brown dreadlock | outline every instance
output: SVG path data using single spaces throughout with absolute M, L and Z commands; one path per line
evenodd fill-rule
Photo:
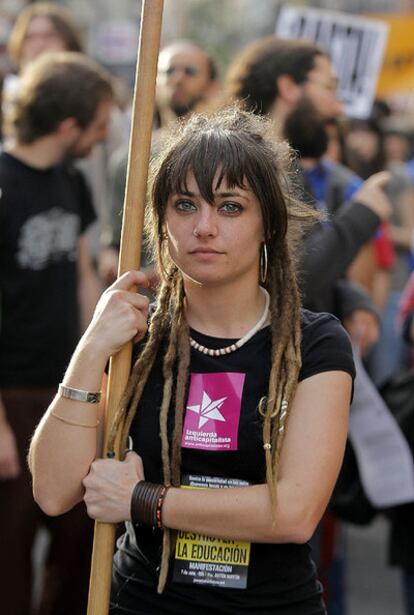
M 193 116 L 187 124 L 180 125 L 161 156 L 155 161 L 152 171 L 150 199 L 146 224 L 149 240 L 163 280 L 158 297 L 157 306 L 150 323 L 147 343 L 134 366 L 119 409 L 112 426 L 112 442 L 119 425 L 123 423 L 122 442 L 126 445 L 126 439 L 146 382 L 162 341 L 168 336 L 168 343 L 163 362 L 164 388 L 159 418 L 164 482 L 178 487 L 180 483 L 181 434 L 190 359 L 189 333 L 184 310 L 185 291 L 182 275 L 169 256 L 165 236 L 165 211 L 168 198 L 173 194 L 187 191 L 186 183 L 189 172 L 193 173 L 203 197 L 212 204 L 215 191 L 225 177 L 229 186 L 245 187 L 247 183 L 260 203 L 268 254 L 268 273 L 264 285 L 269 292 L 272 341 L 271 369 L 267 397 L 261 400 L 259 410 L 263 417 L 263 440 L 265 444 L 266 474 L 274 516 L 277 503 L 276 490 L 280 454 L 291 404 L 295 392 L 301 362 L 300 347 L 300 299 L 296 281 L 292 245 L 305 221 L 313 220 L 315 214 L 295 199 L 288 180 L 292 159 L 287 143 L 272 144 L 266 137 L 273 130 L 269 121 L 233 107 L 212 116 Z M 170 554 L 170 531 L 165 529 L 159 588 L 160 592 L 165 584 Z M 171 452 L 167 430 L 169 411 L 175 407 L 175 418 Z M 177 372 L 175 401 L 172 405 L 173 376 Z

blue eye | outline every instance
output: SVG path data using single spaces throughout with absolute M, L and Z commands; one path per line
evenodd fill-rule
M 184 212 L 190 212 L 195 210 L 196 209 L 194 203 L 188 200 L 180 200 L 176 202 L 175 207 L 177 211 Z
M 232 214 L 236 214 L 241 212 L 243 208 L 240 204 L 233 202 L 227 202 L 220 206 L 220 210 L 224 211 L 224 213 Z

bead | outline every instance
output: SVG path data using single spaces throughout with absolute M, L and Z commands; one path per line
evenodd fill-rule
M 260 287 L 265 297 L 265 305 L 263 313 L 259 320 L 241 339 L 229 346 L 219 349 L 210 349 L 203 346 L 190 337 L 190 346 L 194 349 L 208 356 L 222 356 L 228 354 L 237 350 L 250 340 L 264 325 L 268 318 L 270 299 L 269 295 L 263 287 Z M 282 405 L 288 402 L 283 402 Z
M 272 446 L 270 443 L 264 443 L 263 446 L 264 449 L 267 450 L 271 450 Z

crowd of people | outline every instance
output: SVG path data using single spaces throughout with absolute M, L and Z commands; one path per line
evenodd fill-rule
M 19 14 L 8 43 L 16 71 L 3 77 L 0 176 L 0 578 L 3 611 L 11 615 L 83 615 L 86 611 L 93 519 L 121 524 L 114 566 L 110 613 L 205 613 L 346 613 L 343 576 L 332 583 L 334 557 L 345 557 L 327 536 L 346 519 L 331 498 L 346 448 L 348 407 L 362 385 L 355 377 L 354 357 L 361 357 L 369 379 L 379 390 L 410 365 L 414 340 L 414 181 L 411 134 L 395 128 L 392 110 L 383 102 L 365 120 L 346 119 L 337 92 L 337 78 L 328 54 L 310 42 L 267 37 L 252 43 L 236 56 L 221 78 L 215 59 L 193 40 L 174 40 L 162 48 L 159 57 L 145 249 L 141 257 L 142 269 L 117 278 L 131 103 L 119 98 L 116 79 L 85 54 L 81 34 L 71 15 L 59 5 L 39 1 Z M 121 409 L 134 444 L 123 460 L 101 459 L 104 417 L 101 399 L 108 359 L 132 339 L 134 361 Z M 412 503 L 390 516 L 390 563 L 401 568 L 407 614 L 414 615 L 414 534 L 409 524 Z M 33 600 L 32 549 L 37 532 L 43 525 L 50 535 L 40 594 Z M 227 560 L 214 559 L 212 550 L 229 553 Z

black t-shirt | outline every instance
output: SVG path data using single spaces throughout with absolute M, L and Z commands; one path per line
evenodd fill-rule
M 161 532 L 144 527 L 127 524 L 127 532 L 119 541 L 114 568 L 113 602 L 136 613 L 191 613 L 195 607 L 200 612 L 233 613 L 278 613 L 300 615 L 324 612 L 320 595 L 321 591 L 307 544 L 253 544 L 249 546 L 230 540 L 231 548 L 214 540 L 207 546 L 205 541 L 189 536 L 178 536 L 176 558 L 171 561 L 167 585 L 162 597 L 156 594 L 157 568 L 159 564 Z M 262 419 L 257 410 L 260 399 L 266 395 L 270 369 L 271 346 L 270 327 L 260 330 L 241 350 L 214 358 L 191 349 L 190 378 L 182 436 L 182 484 L 198 487 L 225 487 L 265 483 L 265 459 L 262 436 Z M 303 311 L 302 326 L 302 365 L 299 381 L 325 371 L 340 370 L 355 375 L 349 339 L 337 319 L 330 315 Z M 163 387 L 161 350 L 148 380 L 131 431 L 135 450 L 143 457 L 146 480 L 163 483 L 159 431 L 159 412 Z M 220 348 L 231 344 L 234 340 L 211 338 L 192 330 L 192 338 L 208 348 Z M 200 554 L 195 563 L 186 561 L 186 550 Z M 222 566 L 225 561 L 240 565 Z M 171 436 L 173 424 L 170 420 L 169 431 Z
M 34 169 L 3 151 L 0 156 L 0 385 L 4 387 L 54 386 L 62 376 L 79 337 L 79 314 L 77 289 L 78 238 L 94 219 L 95 215 L 88 190 L 80 172 L 68 166 L 60 165 L 44 170 Z

